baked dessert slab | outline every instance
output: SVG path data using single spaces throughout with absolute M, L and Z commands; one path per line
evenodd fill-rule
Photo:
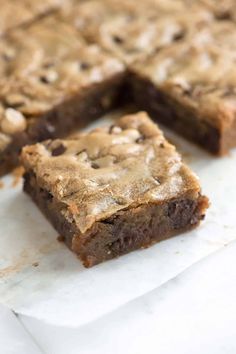
M 11 168 L 17 165 L 19 152 L 24 145 L 54 137 L 61 137 L 71 132 L 76 128 L 80 128 L 87 124 L 93 119 L 97 118 L 108 111 L 116 105 L 118 97 L 125 73 L 125 67 L 121 62 L 95 45 L 87 45 L 74 28 L 65 23 L 61 23 L 53 16 L 49 16 L 38 23 L 34 23 L 26 29 L 21 29 L 14 31 L 7 37 L 0 41 L 0 169 L 0 175 L 7 173 Z
M 23 148 L 22 161 L 26 171 L 24 178 L 24 189 L 32 198 L 65 241 L 69 248 L 79 256 L 86 268 L 137 249 L 147 247 L 157 242 L 193 228 L 197 226 L 203 218 L 208 205 L 208 199 L 202 195 L 198 179 L 182 161 L 174 146 L 168 143 L 159 129 L 149 118 L 145 113 L 140 113 L 124 116 L 112 126 L 99 128 L 88 133 L 80 135 L 70 140 L 50 140 Z
M 235 52 L 230 45 L 220 45 L 219 34 L 216 30 L 212 40 L 202 40 L 201 36 L 195 36 L 194 40 L 184 41 L 165 48 L 156 55 L 148 58 L 146 62 L 133 64 L 133 75 L 132 80 L 134 99 L 139 108 L 146 110 L 155 118 L 212 153 L 218 155 L 224 155 L 232 148 L 236 146 L 236 124 L 235 65 L 236 61 Z M 232 33 L 228 32 L 229 37 L 232 37 Z

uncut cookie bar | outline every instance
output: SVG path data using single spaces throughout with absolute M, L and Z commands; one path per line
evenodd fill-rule
M 202 195 L 198 179 L 182 161 L 175 148 L 166 141 L 158 127 L 150 120 L 146 113 L 141 113 L 125 116 L 116 122 L 114 126 L 99 128 L 70 140 L 50 140 L 30 146 L 24 147 L 22 155 L 22 161 L 26 170 L 24 178 L 24 190 L 28 193 L 65 241 L 69 248 L 78 254 L 84 265 L 88 267 L 137 249 L 150 246 L 154 243 L 191 229 L 197 226 L 203 218 L 208 204 L 208 199 Z
M 236 52 L 232 48 L 236 45 L 219 44 L 220 33 L 215 32 L 212 40 L 203 40 L 199 37 L 197 42 L 192 41 L 175 44 L 168 48 L 163 49 L 157 56 L 152 56 L 145 62 L 134 65 L 132 81 L 134 98 L 139 108 L 147 110 L 152 116 L 189 139 L 216 155 L 223 155 L 236 145 L 236 93 L 235 89 L 236 77 Z M 221 33 L 221 38 L 226 37 L 232 42 L 232 33 L 226 31 Z
M 6 34 L 10 30 L 16 27 L 24 25 L 30 22 L 51 11 L 57 9 L 61 5 L 67 1 L 65 0 L 46 0 L 42 1 L 22 0 L 1 0 L 0 23 L 0 36 Z
M 33 24 L 26 30 L 22 29 L 12 32 L 7 38 L 0 40 L 0 175 L 7 172 L 18 163 L 18 155 L 21 147 L 28 143 L 40 141 L 52 137 L 59 137 L 64 136 L 75 128 L 81 127 L 106 112 L 116 104 L 119 89 L 123 81 L 125 68 L 119 61 L 95 45 L 88 46 L 73 27 L 59 22 L 53 17 L 48 17 L 38 23 Z

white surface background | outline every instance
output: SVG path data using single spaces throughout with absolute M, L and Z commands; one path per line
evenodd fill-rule
M 202 226 L 192 232 L 163 242 L 149 249 L 136 252 L 88 270 L 83 268 L 77 258 L 61 244 L 55 240 L 57 235 L 27 196 L 22 193 L 20 185 L 12 189 L 10 176 L 4 179 L 5 186 L 0 192 L 0 276 L 0 301 L 21 315 L 17 319 L 6 309 L 0 317 L 1 325 L 8 321 L 16 323 L 12 326 L 2 326 L 0 333 L 0 353 L 34 353 L 41 352 L 53 354 L 68 353 L 88 353 L 167 354 L 171 353 L 232 354 L 236 353 L 236 307 L 235 303 L 236 289 L 236 238 L 236 218 L 235 214 L 236 188 L 236 151 L 223 159 L 213 158 L 171 134 L 170 139 L 175 142 L 189 164 L 197 173 L 201 180 L 204 192 L 210 197 L 212 205 Z M 19 328 L 20 343 L 28 348 L 16 352 L 18 340 L 15 328 Z M 12 343 L 7 338 L 14 338 Z

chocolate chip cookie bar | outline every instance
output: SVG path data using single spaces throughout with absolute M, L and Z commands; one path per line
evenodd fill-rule
M 135 101 L 139 108 L 147 110 L 152 116 L 189 139 L 217 155 L 223 155 L 236 145 L 236 93 L 235 89 L 236 71 L 236 57 L 233 49 L 234 45 L 220 44 L 223 40 L 218 41 L 220 34 L 217 30 L 210 41 L 208 36 L 196 36 L 193 40 L 175 44 L 170 47 L 164 49 L 155 56 L 150 57 L 145 63 L 138 63 L 133 66 L 133 75 L 132 82 Z M 221 37 L 227 37 L 227 31 L 221 33 Z M 233 34 L 229 31 L 228 36 L 233 38 Z M 236 32 L 233 33 L 236 39 Z
M 59 22 L 52 16 L 33 24 L 27 28 L 15 31 L 0 41 L 0 171 L 0 175 L 5 173 L 18 164 L 18 153 L 24 145 L 54 137 L 60 137 L 64 136 L 76 128 L 80 128 L 115 106 L 123 80 L 125 71 L 124 65 L 117 59 L 106 53 L 96 45 L 87 45 L 74 28 L 64 23 Z
M 108 127 L 99 128 L 70 140 L 50 140 L 23 148 L 22 159 L 26 172 L 24 178 L 24 189 L 32 198 L 65 241 L 69 248 L 79 256 L 85 267 L 90 267 L 106 260 L 114 258 L 137 249 L 147 247 L 157 242 L 198 226 L 203 217 L 208 206 L 208 199 L 202 195 L 198 179 L 182 161 L 174 146 L 170 145 L 165 139 L 158 127 L 150 120 L 146 113 L 142 113 L 124 116 L 113 125 Z

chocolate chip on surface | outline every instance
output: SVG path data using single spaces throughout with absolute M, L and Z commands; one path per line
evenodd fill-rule
M 66 150 L 65 146 L 62 144 L 60 144 L 60 145 L 53 149 L 51 153 L 53 157 L 54 156 L 58 156 L 63 154 Z

